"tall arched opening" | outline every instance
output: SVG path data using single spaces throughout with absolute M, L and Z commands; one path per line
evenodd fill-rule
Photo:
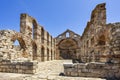
M 47 61 L 49 61 L 49 49 L 47 47 Z
M 32 47 L 33 55 L 33 60 L 37 60 L 37 47 L 36 43 L 33 43 Z
M 42 45 L 41 52 L 41 61 L 44 61 L 44 53 L 45 51 L 43 46 Z
M 33 19 L 32 26 L 32 39 L 37 39 L 37 22 L 34 20 Z
M 78 46 L 77 47 L 77 42 L 73 39 L 67 38 L 69 39 L 65 39 L 61 40 L 59 44 L 58 44 L 60 55 L 60 59 L 72 59 L 77 57 L 76 54 L 76 50 Z

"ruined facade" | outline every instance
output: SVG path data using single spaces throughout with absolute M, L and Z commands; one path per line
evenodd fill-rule
M 105 62 L 109 60 L 107 59 L 110 55 L 114 55 L 114 58 L 118 58 L 115 56 L 120 56 L 120 45 L 119 41 L 120 35 L 119 36 L 120 30 L 120 23 L 106 24 L 106 12 L 105 3 L 97 5 L 95 9 L 92 12 L 90 21 L 88 22 L 83 34 L 81 37 L 81 52 L 80 54 L 83 61 L 84 62 L 93 62 L 91 61 L 98 62 Z M 120 62 L 119 59 L 118 62 Z
M 56 41 L 57 47 L 56 45 L 57 55 L 58 53 L 61 57 L 61 54 L 64 54 L 64 56 L 68 56 L 65 54 L 69 54 L 72 53 L 76 55 L 76 59 L 81 59 L 83 63 L 84 62 L 104 62 L 109 61 L 108 56 L 109 58 L 111 54 L 113 55 L 114 53 L 114 58 L 116 58 L 120 56 L 119 54 L 120 49 L 119 40 L 120 34 L 119 36 L 120 30 L 119 32 L 120 27 L 120 23 L 106 24 L 106 12 L 105 3 L 104 3 L 96 6 L 94 10 L 93 10 L 91 14 L 91 18 L 90 21 L 88 21 L 85 29 L 81 37 L 80 35 L 79 35 L 69 30 L 68 30 L 61 34 L 56 37 Z M 75 42 L 77 43 L 76 46 L 75 48 L 74 46 L 74 51 L 72 52 L 73 49 L 71 49 Z M 71 40 L 70 39 L 74 41 L 69 41 L 67 40 Z M 115 37 L 114 39 L 112 38 Z M 68 46 L 67 43 L 67 42 L 68 42 Z M 112 47 L 115 46 L 117 47 Z M 66 50 L 65 48 L 66 46 Z M 70 49 L 68 49 L 69 47 Z M 119 60 L 118 62 L 120 62 Z
M 0 33 L 0 41 L 1 41 L 0 45 L 1 49 L 0 47 L 0 54 L 5 57 L 2 57 L 7 59 L 14 60 L 20 58 L 25 58 L 29 60 L 46 61 L 52 60 L 56 58 L 55 55 L 56 57 L 55 50 L 55 39 L 53 38 L 52 37 L 47 31 L 45 31 L 43 27 L 39 25 L 35 19 L 30 16 L 26 14 L 21 14 L 20 21 L 20 32 L 18 32 L 10 30 L 1 30 Z M 17 40 L 19 43 L 19 45 L 14 45 L 14 42 Z
M 0 33 L 0 71 L 3 72 L 7 72 L 26 73 L 35 73 L 39 70 L 38 63 L 39 62 L 48 61 L 56 59 L 76 59 L 81 61 L 82 63 L 73 64 L 71 65 L 66 65 L 65 63 L 64 67 L 65 75 L 69 76 L 73 76 L 94 77 L 103 77 L 101 78 L 107 77 L 111 77 L 120 78 L 120 23 L 114 23 L 106 24 L 106 12 L 105 3 L 101 3 L 103 4 L 98 4 L 92 12 L 90 21 L 87 22 L 87 25 L 82 35 L 82 36 L 68 29 L 66 31 L 54 38 L 46 31 L 44 29 L 42 26 L 40 26 L 34 18 L 26 14 L 21 14 L 20 19 L 20 32 L 18 32 L 11 30 L 1 30 Z M 16 39 L 19 43 L 19 45 L 14 45 Z
M 18 32 L 11 30 L 1 30 L 0 33 L 0 71 L 3 72 L 7 72 L 24 73 L 33 73 L 37 72 L 38 64 L 38 62 L 48 61 L 56 59 L 56 49 L 55 47 L 56 43 L 54 38 L 46 31 L 45 31 L 43 27 L 39 25 L 35 19 L 30 16 L 26 14 L 21 14 L 20 19 L 20 32 Z M 19 45 L 17 45 L 13 44 L 17 41 L 19 42 Z
M 105 3 L 101 3 L 103 4 L 98 4 L 92 12 L 90 21 L 88 21 L 87 25 L 80 39 L 81 43 L 80 50 L 81 50 L 79 54 L 80 58 L 81 59 L 83 63 L 73 64 L 75 65 L 71 64 L 72 65 L 68 64 L 69 65 L 65 64 L 64 67 L 65 75 L 70 76 L 75 76 L 92 77 L 98 77 L 107 78 L 113 80 L 119 80 L 120 78 L 120 23 L 114 23 L 106 24 L 106 12 Z
M 69 59 L 78 58 L 78 56 L 80 52 L 80 37 L 81 39 L 80 35 L 77 34 L 70 30 L 66 30 L 66 31 L 56 37 L 56 47 L 57 55 L 59 55 L 58 58 L 61 59 Z

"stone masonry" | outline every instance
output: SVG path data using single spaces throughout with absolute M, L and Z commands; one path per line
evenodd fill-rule
M 36 60 L 41 62 L 42 61 L 47 61 L 52 60 L 56 58 L 55 49 L 55 39 L 50 35 L 49 34 L 47 31 L 45 31 L 43 27 L 39 25 L 38 24 L 35 19 L 30 16 L 26 14 L 21 14 L 20 21 L 20 32 L 18 32 L 10 30 L 1 30 L 0 33 L 0 54 L 2 58 L 2 55 L 4 59 L 14 60 L 18 59 L 22 59 L 23 61 L 23 58 L 28 60 Z M 14 42 L 17 40 L 19 43 L 19 45 L 14 45 Z
M 11 30 L 0 30 L 0 71 L 3 72 L 7 72 L 24 73 L 34 73 L 38 71 L 36 71 L 38 62 L 48 61 L 56 59 L 56 51 L 55 44 L 56 46 L 55 39 L 46 31 L 45 31 L 43 27 L 39 25 L 35 19 L 30 16 L 26 14 L 21 14 L 20 19 L 20 32 L 18 32 Z M 18 41 L 19 43 L 18 45 L 14 45 L 15 41 Z
M 61 34 L 56 37 L 56 47 L 57 55 L 59 55 L 58 58 L 61 59 L 75 59 L 79 57 L 78 54 L 79 56 L 80 50 L 80 43 L 81 41 L 80 40 L 81 36 L 72 31 L 68 29 L 69 30 L 67 30 Z
M 64 64 L 64 71 L 66 76 L 74 76 L 91 77 L 96 77 L 107 78 L 113 80 L 119 80 L 120 78 L 120 23 L 112 23 L 106 24 L 106 12 L 105 3 L 101 3 L 103 4 L 98 4 L 92 12 L 90 21 L 88 21 L 87 25 L 80 39 L 81 42 L 80 47 L 79 59 L 83 62 L 82 63 L 68 64 Z
M 88 21 L 85 29 L 82 35 L 82 36 L 68 29 L 66 31 L 54 38 L 46 31 L 44 29 L 41 25 L 38 24 L 36 20 L 32 17 L 26 14 L 21 14 L 20 17 L 20 32 L 17 32 L 13 30 L 0 30 L 0 70 L 1 72 L 26 73 L 31 74 L 39 72 L 40 68 L 39 64 L 40 62 L 49 61 L 56 59 L 67 59 L 78 60 L 74 62 L 78 62 L 80 63 L 70 64 L 64 64 L 64 72 L 66 76 L 95 77 L 107 78 L 116 79 L 120 79 L 120 23 L 112 23 L 106 24 L 106 10 L 105 3 L 101 3 L 103 4 L 98 4 L 92 12 L 90 21 Z M 19 41 L 19 45 L 14 45 L 15 41 Z

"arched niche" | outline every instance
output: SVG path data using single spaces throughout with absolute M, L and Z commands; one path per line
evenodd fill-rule
M 42 45 L 41 52 L 41 61 L 44 61 L 45 54 L 45 50 L 43 46 Z
M 53 51 L 51 49 L 51 60 L 53 60 Z
M 76 49 L 78 48 L 77 41 L 76 41 L 73 39 L 64 39 L 60 41 L 58 45 L 59 50 L 60 54 L 60 58 L 63 59 L 73 59 L 76 55 Z
M 47 61 L 49 61 L 49 49 L 47 47 Z
M 44 30 L 45 29 L 41 28 L 41 40 L 43 44 L 44 42 Z
M 36 60 L 37 58 L 37 46 L 35 42 L 33 42 L 32 45 L 32 50 L 33 56 L 33 60 Z

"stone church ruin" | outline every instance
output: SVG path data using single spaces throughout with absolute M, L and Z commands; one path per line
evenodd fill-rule
M 80 58 L 82 61 L 82 63 L 68 64 L 64 64 L 64 71 L 66 76 L 74 76 L 91 77 L 96 77 L 107 78 L 113 80 L 119 80 L 120 78 L 120 23 L 112 23 L 106 24 L 106 12 L 105 3 L 101 3 L 103 4 L 98 4 L 92 12 L 90 22 L 89 20 L 84 31 L 80 39 L 80 50 L 79 54 Z
M 67 59 L 78 60 L 73 64 L 64 64 L 64 72 L 65 76 L 84 77 L 96 77 L 116 79 L 120 79 L 120 23 L 111 23 L 107 24 L 106 21 L 106 10 L 105 3 L 101 3 L 103 4 L 98 4 L 92 12 L 91 15 L 90 21 L 88 21 L 85 29 L 82 35 L 81 36 L 78 34 L 68 29 L 64 32 L 54 38 L 45 30 L 43 26 L 39 25 L 36 20 L 32 17 L 26 14 L 21 14 L 20 17 L 20 32 L 17 32 L 13 30 L 0 30 L 0 72 L 16 73 L 31 74 L 35 73 L 39 71 L 39 67 L 43 67 L 42 66 L 38 66 L 38 63 L 46 61 L 49 61 L 57 59 L 63 60 Z M 17 45 L 14 44 L 17 40 L 19 44 Z

